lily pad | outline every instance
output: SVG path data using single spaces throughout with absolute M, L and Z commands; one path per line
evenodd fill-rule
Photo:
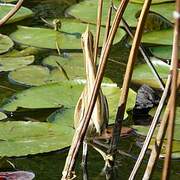
M 146 126 L 136 125 L 131 126 L 134 128 L 137 133 L 141 135 L 146 136 L 148 132 L 150 126 Z M 176 140 L 180 141 L 178 140 L 180 140 L 180 136 L 179 132 L 180 124 L 175 124 L 174 137 L 173 139 Z M 155 132 L 153 136 L 154 137 L 156 137 L 157 132 L 159 127 L 159 124 L 156 128 Z
M 142 38 L 142 42 L 145 43 L 149 44 L 162 45 L 172 45 L 173 41 L 173 29 L 163 29 L 165 30 L 158 31 L 154 31 L 146 33 L 143 34 Z
M 85 79 L 84 61 L 84 58 L 82 53 L 69 53 L 64 56 L 65 57 L 55 56 L 51 55 L 47 57 L 43 60 L 42 64 L 51 68 L 56 68 L 60 69 L 60 64 L 63 67 L 68 76 L 70 80 L 79 79 Z M 61 72 L 60 72 L 61 74 L 63 73 Z
M 67 9 L 66 13 L 71 16 L 75 17 L 75 18 L 80 20 L 83 22 L 91 23 L 96 24 L 97 14 L 97 10 L 98 4 L 96 0 L 86 0 L 74 5 Z M 139 4 L 137 4 L 129 3 L 126 10 L 125 11 L 124 17 L 126 21 L 127 21 L 129 25 L 135 27 L 137 23 L 135 16 L 136 13 L 140 10 L 142 6 Z M 109 6 L 109 2 L 108 0 L 104 0 L 103 3 L 103 10 L 102 21 L 102 25 L 106 25 L 107 14 Z M 118 6 L 120 1 L 116 0 L 112 2 L 114 3 Z M 116 13 L 113 12 L 112 16 L 112 20 L 114 18 L 114 14 Z M 86 14 L 86 16 L 83 15 Z
M 74 132 L 72 126 L 70 126 L 72 122 L 72 120 L 70 119 L 66 119 L 62 118 L 60 123 L 58 124 L 60 125 L 50 123 L 36 122 L 27 122 L 19 121 L 1 122 L 0 124 L 0 128 L 1 132 L 0 137 L 1 141 L 0 142 L 0 155 L 1 157 L 5 156 L 9 157 L 14 156 L 24 156 L 30 154 L 34 154 L 48 152 L 65 148 L 71 144 L 72 137 Z M 69 126 L 65 124 L 69 123 Z
M 147 64 L 140 64 L 135 67 L 132 78 L 132 82 L 138 84 L 146 84 L 152 87 L 156 88 L 160 88 L 160 87 L 156 79 L 152 73 L 150 69 Z M 168 76 L 170 70 L 170 66 L 164 62 L 156 58 L 151 58 L 151 61 L 154 66 L 162 79 L 165 82 Z M 178 76 L 178 82 L 180 77 L 180 76 Z
M 97 1 L 93 0 L 87 0 L 83 1 L 70 7 L 66 12 L 67 14 L 81 20 L 81 21 L 91 23 L 96 24 L 97 14 L 97 5 L 98 7 Z M 173 12 L 175 8 L 175 4 L 173 1 L 173 3 L 153 4 L 150 9 L 151 11 L 159 14 L 164 17 L 171 22 L 174 23 L 174 19 L 172 16 L 172 12 Z M 137 25 L 136 14 L 138 12 L 142 9 L 142 4 L 134 3 L 129 3 L 125 11 L 124 16 L 123 16 L 130 26 L 134 27 Z M 109 1 L 108 0 L 104 0 L 103 3 L 103 10 L 102 25 L 105 25 L 106 23 L 106 19 L 109 5 Z M 116 0 L 112 2 L 114 2 L 116 6 L 118 6 L 120 2 L 117 0 Z M 114 12 L 112 18 L 112 20 L 114 16 Z M 86 14 L 86 16 L 83 15 Z
M 17 2 L 19 0 L 0 0 L 0 2 L 7 3 Z
M 46 67 L 45 67 L 38 65 L 31 65 L 20 69 L 18 69 L 9 73 L 8 76 L 9 81 L 14 84 L 17 84 L 25 86 L 39 86 L 45 84 L 52 83 L 60 81 L 65 80 L 65 78 L 62 73 L 63 72 L 55 71 L 48 71 L 50 70 Z
M 34 56 L 27 56 L 23 57 L 0 57 L 0 72 L 3 71 L 10 71 L 26 66 L 34 62 Z
M 11 23 L 16 22 L 22 20 L 26 18 L 32 17 L 33 13 L 30 9 L 23 7 L 21 7 L 16 14 L 9 19 L 7 23 Z M 0 3 L 0 19 L 4 17 L 9 11 L 13 9 L 15 5 L 12 4 Z
M 0 120 L 3 120 L 7 118 L 7 115 L 5 113 L 1 112 L 0 113 Z
M 176 124 L 180 125 L 180 107 L 176 107 L 176 113 L 175 124 Z M 152 108 L 149 113 L 149 115 L 151 115 L 153 117 L 156 111 L 156 108 Z M 164 112 L 165 108 L 163 108 L 160 118 L 160 121 L 162 119 Z
M 60 69 L 57 68 L 50 71 L 47 67 L 45 67 L 38 65 L 31 65 L 20 69 L 18 69 L 9 73 L 8 76 L 9 81 L 14 84 L 22 85 L 27 87 L 32 86 L 38 86 L 42 85 L 47 84 L 58 82 L 63 82 L 69 80 L 66 78 L 70 78 L 72 80 L 77 80 L 84 79 L 82 78 L 84 77 L 79 75 L 83 74 L 84 69 L 82 68 L 75 67 L 75 68 L 66 66 L 62 67 L 63 69 L 63 71 L 60 67 Z M 80 72 L 81 74 L 77 73 Z
M 152 54 L 156 57 L 161 59 L 170 60 L 172 56 L 172 46 L 152 46 L 154 47 L 150 47 L 150 50 Z M 180 46 L 179 48 L 179 53 L 180 51 Z M 179 54 L 179 58 L 180 60 L 180 56 Z
M 7 36 L 5 35 L 0 34 L 0 54 L 5 53 L 11 49 L 14 45 L 13 41 Z
M 59 56 L 51 55 L 43 59 L 43 60 L 42 64 L 49 67 L 54 68 L 56 67 L 57 69 L 58 65 L 57 62 L 63 66 L 73 66 L 75 69 L 76 67 L 74 66 L 82 67 L 84 68 L 84 57 L 82 53 L 67 53 L 62 56 Z
M 83 89 L 84 85 L 71 82 L 67 81 L 69 82 L 61 83 L 49 84 L 28 89 L 14 95 L 6 102 L 4 104 L 2 107 L 3 110 L 10 111 L 15 111 L 18 107 L 35 109 L 40 108 L 57 108 L 63 106 L 68 108 L 71 107 L 75 107 L 75 106 L 80 95 Z M 106 83 L 102 88 L 103 91 L 107 98 L 109 106 L 110 114 L 110 119 L 114 120 L 118 104 L 120 93 L 120 89 L 112 84 L 106 86 Z M 136 93 L 132 90 L 130 90 L 129 93 L 127 106 L 126 110 L 131 110 L 134 106 L 136 97 Z M 111 117 L 112 113 L 114 115 Z M 127 114 L 124 116 L 127 117 Z
M 176 0 L 152 0 L 151 4 L 157 4 L 169 2 L 173 2 Z M 145 0 L 130 0 L 130 2 L 134 3 L 138 3 L 143 4 Z
M 14 95 L 8 100 L 4 104 L 1 108 L 7 111 L 15 111 L 18 107 L 34 109 L 47 108 L 57 108 L 63 106 L 61 105 L 69 107 L 75 106 L 76 103 L 82 91 L 83 87 L 83 86 L 76 83 L 71 82 L 67 82 L 63 83 L 64 82 L 60 83 L 49 84 L 31 88 L 23 91 Z
M 107 87 L 102 87 L 103 92 L 105 95 L 106 96 L 109 108 L 109 124 L 113 124 L 114 123 L 117 110 L 118 102 L 119 101 L 118 98 L 120 95 L 120 89 L 116 87 L 111 87 L 105 86 Z M 136 93 L 132 90 L 130 89 L 128 97 L 127 105 L 126 110 L 124 117 L 124 119 L 128 117 L 127 111 L 132 110 L 134 106 L 135 102 Z M 60 114 L 64 113 L 64 109 L 60 109 L 51 114 L 47 119 L 47 121 L 52 122 L 60 122 L 61 118 L 65 116 Z M 65 115 L 67 119 L 74 119 L 74 108 L 70 109 L 69 108 L 69 113 L 66 113 Z M 73 120 L 72 125 L 74 122 Z
M 175 158 L 180 158 L 180 137 L 179 130 L 180 126 L 179 124 L 175 124 L 174 135 L 173 140 L 173 144 L 172 157 Z M 145 126 L 135 125 L 133 127 L 137 133 L 143 136 L 146 136 L 149 130 L 149 126 Z M 152 145 L 154 144 L 155 139 L 159 126 L 160 125 L 158 125 L 155 130 L 155 134 L 154 132 L 153 137 L 150 143 L 149 148 L 152 149 Z M 166 136 L 165 139 L 163 142 L 163 144 L 161 152 L 161 156 L 164 157 L 165 153 L 166 145 Z
M 57 49 L 57 43 L 59 48 L 64 49 L 81 49 L 81 42 L 80 37 L 81 39 L 81 34 L 85 31 L 87 24 L 79 23 L 73 21 L 68 23 L 64 22 L 63 23 L 61 32 L 50 29 L 40 28 L 36 28 L 21 26 L 17 26 L 17 30 L 10 34 L 10 36 L 15 42 L 20 43 L 31 46 L 42 48 Z M 120 29 L 122 30 L 119 30 L 114 41 L 114 43 L 116 43 L 120 41 L 125 34 L 124 30 Z M 103 28 L 102 33 L 100 40 L 100 46 L 102 45 L 103 39 L 103 32 L 105 32 L 105 28 Z M 95 27 L 94 25 L 90 25 L 90 30 L 95 33 Z M 63 31 L 63 29 L 65 30 L 67 31 Z

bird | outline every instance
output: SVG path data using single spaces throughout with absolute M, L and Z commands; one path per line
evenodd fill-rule
M 94 52 L 93 45 L 93 35 L 90 31 L 88 25 L 86 30 L 82 35 L 81 39 L 81 43 L 83 51 L 85 68 L 86 79 L 86 83 L 84 88 L 80 96 L 75 108 L 74 117 L 74 126 L 76 130 L 78 126 L 82 120 L 87 110 L 93 90 L 95 80 L 96 76 L 96 65 L 94 62 L 94 58 L 93 60 L 94 55 L 93 50 Z M 100 87 L 98 94 L 89 124 L 83 143 L 82 164 L 84 166 L 86 165 L 87 157 L 87 149 L 88 139 L 92 139 L 95 136 L 101 135 L 102 131 L 108 126 L 109 114 L 108 104 L 105 96 Z M 97 147 L 94 146 L 94 147 L 97 151 Z M 104 153 L 100 152 L 101 156 Z M 106 158 L 105 156 L 104 159 Z

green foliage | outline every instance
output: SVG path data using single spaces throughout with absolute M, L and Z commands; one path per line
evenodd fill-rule
M 30 9 L 23 7 L 21 7 L 19 11 L 13 16 L 9 19 L 7 23 L 12 23 L 22 20 L 26 18 L 32 17 L 33 13 Z M 12 4 L 0 3 L 0 11 L 1 11 L 0 15 L 0 19 L 4 17 L 9 11 L 13 9 L 15 5 Z
M 0 34 L 0 54 L 2 54 L 8 52 L 14 45 L 13 41 L 7 36 L 5 35 Z
M 11 71 L 19 68 L 24 67 L 32 63 L 33 63 L 34 60 L 34 56 L 30 56 L 18 57 L 1 57 L 0 55 L 0 72 L 5 71 Z

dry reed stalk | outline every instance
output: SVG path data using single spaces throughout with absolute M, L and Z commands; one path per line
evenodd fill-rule
M 148 132 L 142 148 L 139 155 L 137 160 L 129 177 L 129 180 L 133 180 L 134 179 L 141 164 L 145 155 L 147 149 L 149 145 L 153 134 L 156 127 L 156 125 L 158 121 L 163 107 L 169 91 L 170 87 L 171 79 L 171 75 L 169 75 L 167 80 L 165 89 L 163 93 L 157 109 L 152 122 Z
M 0 21 L 0 27 L 6 23 L 16 12 L 20 9 L 24 0 L 19 0 L 12 10 L 7 13 Z
M 98 47 L 100 35 L 101 23 L 102 15 L 103 1 L 104 0 L 99 0 L 98 3 L 98 12 L 97 16 L 96 31 L 95 45 L 94 50 L 94 59 L 95 65 L 97 62 L 97 57 L 98 51 Z
M 112 25 L 107 41 L 103 50 L 100 58 L 100 62 L 101 62 L 98 69 L 92 94 L 88 106 L 87 111 L 75 133 L 73 137 L 72 143 L 67 157 L 66 160 L 63 172 L 62 180 L 72 179 L 74 165 L 76 160 L 77 154 L 79 150 L 81 142 L 82 142 L 86 133 L 89 123 L 93 110 L 99 91 L 100 87 L 104 74 L 108 56 L 110 49 L 111 46 L 116 33 L 121 19 L 126 7 L 128 3 L 128 0 L 122 0 L 119 6 L 113 22 Z
M 163 138 L 164 138 L 167 126 L 168 116 L 169 118 L 170 106 L 170 98 L 169 100 L 165 111 L 159 128 L 158 131 L 154 144 L 152 148 L 152 149 L 149 159 L 144 175 L 142 179 L 145 180 L 149 180 L 151 177 L 156 164 L 157 160 L 159 157 L 160 152 L 163 142 Z
M 109 150 L 111 153 L 116 149 L 118 142 L 119 144 L 120 130 L 122 125 L 122 121 L 124 116 L 125 109 L 128 95 L 129 88 L 133 70 L 140 44 L 143 31 L 145 24 L 146 19 L 148 14 L 151 3 L 151 0 L 145 0 L 140 16 L 138 24 L 136 30 L 130 53 L 127 65 L 124 79 L 122 87 L 122 92 L 121 92 L 119 104 L 118 109 L 116 116 L 115 123 L 113 131 L 113 137 L 111 143 L 111 145 Z
M 112 1 L 113 0 L 111 0 L 109 6 L 107 18 L 106 23 L 106 28 L 104 37 L 103 48 L 105 45 L 106 41 L 107 41 L 110 29 L 111 22 L 112 10 L 112 3 L 113 5 Z
M 139 49 L 145 61 L 149 67 L 151 71 L 154 75 L 158 82 L 161 89 L 164 91 L 165 86 L 164 83 L 156 70 L 149 57 L 146 51 L 141 44 L 140 45 Z M 122 18 L 122 23 L 128 35 L 129 35 L 133 40 L 134 36 L 128 24 L 124 18 Z M 115 5 L 113 5 L 113 9 L 116 11 L 117 9 Z
M 167 132 L 167 138 L 166 153 L 163 170 L 162 179 L 164 180 L 169 179 L 170 174 L 171 158 L 172 150 L 172 146 L 174 131 L 175 121 L 176 103 L 176 96 L 177 86 L 178 68 L 178 56 L 180 37 L 180 0 L 176 0 L 176 10 L 174 13 L 175 22 L 174 29 L 173 47 L 172 54 L 172 66 L 171 71 L 172 75 L 171 94 L 171 104 L 170 106 L 171 108 L 169 116 Z

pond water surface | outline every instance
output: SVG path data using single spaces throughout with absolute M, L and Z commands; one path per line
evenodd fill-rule
M 15 158 L 8 158 L 15 166 L 17 170 L 25 170 L 34 172 L 37 180 L 55 180 L 60 179 L 63 168 L 68 150 L 68 148 L 63 150 L 54 152 L 47 153 L 36 155 L 30 155 L 25 157 Z M 30 0 L 32 1 L 25 0 L 24 6 L 28 7 L 33 10 L 36 14 L 33 19 L 28 22 L 30 26 L 43 26 L 44 24 L 39 17 L 55 19 L 54 18 L 64 17 L 64 13 L 66 8 L 73 4 L 79 0 Z M 116 180 L 120 179 L 127 180 L 137 157 L 140 149 L 135 144 L 136 137 L 130 137 L 128 138 L 121 139 L 121 143 L 120 148 L 122 151 L 127 152 L 132 156 L 130 157 L 123 155 L 117 155 L 115 163 L 114 174 L 110 179 Z M 90 147 L 90 150 L 88 160 L 88 171 L 89 179 L 98 180 L 106 179 L 105 175 L 101 173 L 101 171 L 104 165 L 103 159 L 101 157 L 97 152 Z M 123 74 L 125 69 L 125 64 L 118 65 L 118 63 L 108 62 L 108 68 L 106 72 L 106 76 L 111 78 L 115 82 L 121 85 L 122 81 Z M 111 53 L 111 57 L 114 61 L 118 61 L 125 62 L 127 61 L 129 51 L 123 42 L 121 42 L 112 49 Z M 49 111 L 39 111 L 31 113 L 32 112 L 26 112 L 26 116 L 29 116 L 35 119 L 40 119 L 43 121 L 53 110 L 50 109 Z M 171 180 L 176 180 L 180 179 L 180 161 L 174 161 L 172 167 L 171 176 Z M 1 85 L 3 85 L 15 89 L 16 91 L 24 89 L 18 86 L 11 85 L 7 82 L 6 74 L 1 77 Z M 160 161 L 157 166 L 156 170 L 152 179 L 156 180 L 160 179 L 162 168 L 162 161 Z M 1 100 L 9 96 L 15 92 L 12 91 L 5 90 L 2 88 L 0 88 L 0 96 Z M 82 172 L 80 164 L 80 152 L 79 157 L 76 167 L 77 179 L 82 179 Z M 141 179 L 142 175 L 144 171 L 146 161 L 145 160 L 138 174 L 137 179 Z M 12 119 L 24 119 L 24 114 L 20 113 L 16 113 Z M 52 52 L 47 51 L 45 54 L 51 54 Z M 121 47 L 121 53 L 118 52 Z

